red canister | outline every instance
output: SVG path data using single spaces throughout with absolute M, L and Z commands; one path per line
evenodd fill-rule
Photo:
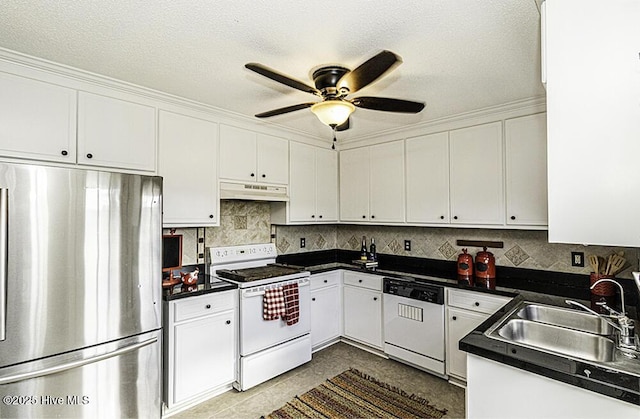
M 467 253 L 467 248 L 462 248 L 463 254 L 458 255 L 457 266 L 457 275 L 458 283 L 461 284 L 472 286 L 474 285 L 473 276 L 474 265 L 473 258 L 471 255 Z
M 488 252 L 485 246 L 482 251 L 478 252 L 476 256 L 475 262 L 476 274 L 475 272 L 476 279 L 476 283 L 483 288 L 495 289 L 495 283 L 496 271 L 494 255 L 490 252 Z

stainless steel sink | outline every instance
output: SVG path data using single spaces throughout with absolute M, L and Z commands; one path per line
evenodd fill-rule
M 614 362 L 616 345 L 611 339 L 599 335 L 533 321 L 520 319 L 511 319 L 497 330 L 498 335 L 510 341 L 536 348 L 596 362 Z
M 517 312 L 517 316 L 522 319 L 564 327 L 580 331 L 602 335 L 611 335 L 614 330 L 612 326 L 602 319 L 594 315 L 584 312 L 580 312 L 576 310 L 535 304 L 531 304 L 525 306 Z

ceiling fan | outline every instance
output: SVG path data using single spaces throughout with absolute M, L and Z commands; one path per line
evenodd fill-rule
M 372 83 L 401 63 L 402 59 L 391 51 L 383 50 L 353 70 L 337 65 L 324 66 L 317 69 L 312 73 L 314 87 L 289 77 L 258 63 L 247 63 L 246 68 L 282 84 L 320 97 L 323 101 L 302 103 L 256 114 L 258 118 L 270 117 L 308 108 L 325 124 L 331 127 L 334 131 L 341 131 L 349 128 L 349 117 L 356 107 L 373 110 L 401 113 L 419 113 L 425 107 L 424 103 L 398 99 L 378 97 L 362 96 L 348 99 L 347 96 L 354 93 Z

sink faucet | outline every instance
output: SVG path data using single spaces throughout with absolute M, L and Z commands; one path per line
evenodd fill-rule
M 635 329 L 634 322 L 626 316 L 626 310 L 624 296 L 624 291 L 621 285 L 617 282 L 607 278 L 603 278 L 595 282 L 590 288 L 591 290 L 600 283 L 603 282 L 610 282 L 616 285 L 620 288 L 621 302 L 621 312 L 618 312 L 605 304 L 607 303 L 596 303 L 606 310 L 617 320 L 617 324 L 612 321 L 607 317 L 600 314 L 578 302 L 571 300 L 564 300 L 567 304 L 579 307 L 601 318 L 620 332 L 619 346 L 625 349 L 638 350 L 636 342 Z

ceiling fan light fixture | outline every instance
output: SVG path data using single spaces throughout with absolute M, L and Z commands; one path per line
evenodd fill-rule
M 352 103 L 342 100 L 328 100 L 311 105 L 311 110 L 323 124 L 330 126 L 338 126 L 344 123 L 355 109 L 355 107 Z

